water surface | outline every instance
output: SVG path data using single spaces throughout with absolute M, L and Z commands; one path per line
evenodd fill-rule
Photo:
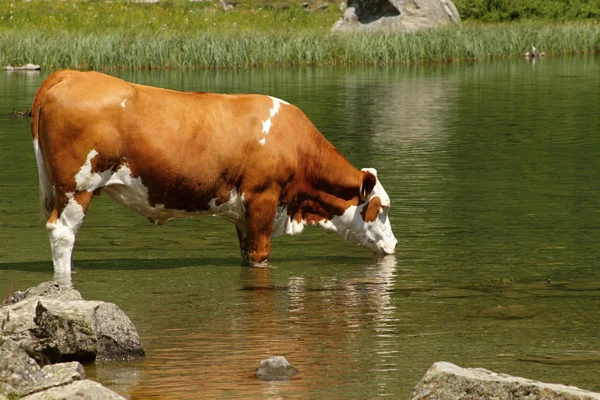
M 535 63 L 519 60 L 477 64 L 376 68 L 311 69 L 226 72 L 154 71 L 119 73 L 127 80 L 180 90 L 265 93 L 290 101 L 303 109 L 333 144 L 357 167 L 375 167 L 392 200 L 390 216 L 398 242 L 397 255 L 380 259 L 315 227 L 299 236 L 275 239 L 269 269 L 241 268 L 235 230 L 226 221 L 208 217 L 155 226 L 103 196 L 94 200 L 79 235 L 74 256 L 74 285 L 86 298 L 115 302 L 133 319 L 147 351 L 147 359 L 136 363 L 104 363 L 86 366 L 88 375 L 129 398 L 371 398 L 381 396 L 408 398 L 412 388 L 432 363 L 440 360 L 599 391 L 600 357 L 600 231 L 600 138 L 600 63 L 594 58 L 546 58 Z M 27 119 L 7 118 L 8 111 L 29 109 L 33 95 L 46 74 L 0 73 L 0 291 L 29 287 L 52 277 L 50 251 L 38 204 L 37 174 Z M 260 359 L 282 354 L 302 372 L 290 382 L 266 383 L 252 377 Z

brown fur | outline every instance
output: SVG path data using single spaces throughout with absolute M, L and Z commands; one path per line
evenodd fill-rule
M 148 189 L 150 204 L 162 204 L 167 208 L 189 211 L 207 210 L 210 199 L 217 198 L 217 204 L 227 202 L 231 189 L 239 188 L 246 201 L 246 227 L 237 227 L 242 253 L 253 262 L 263 262 L 269 255 L 273 219 L 278 205 L 287 205 L 290 216 L 298 221 L 315 222 L 341 214 L 350 206 L 363 202 L 375 183 L 374 176 L 356 169 L 331 145 L 298 108 L 282 104 L 278 114 L 272 118 L 272 126 L 268 135 L 261 135 L 262 122 L 267 119 L 273 103 L 270 97 L 259 95 L 225 95 L 210 93 L 185 93 L 129 83 L 113 77 L 95 72 L 59 71 L 49 77 L 42 85 L 35 97 L 33 106 L 32 135 L 39 143 L 51 181 L 55 187 L 56 199 L 50 205 L 50 223 L 58 218 L 66 202 L 65 194 L 73 191 L 77 201 L 85 210 L 94 195 L 100 193 L 76 193 L 75 177 L 93 148 L 99 153 L 92 161 L 92 171 L 117 170 L 124 162 Z M 263 147 L 257 142 L 260 136 L 267 137 Z M 364 193 L 360 193 L 366 176 Z

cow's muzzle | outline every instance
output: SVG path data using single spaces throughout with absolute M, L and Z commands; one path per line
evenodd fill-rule
M 397 243 L 397 239 L 394 238 L 390 243 L 383 241 L 385 240 L 381 240 L 376 244 L 377 249 L 376 253 L 380 255 L 388 255 L 395 254 L 395 250 Z

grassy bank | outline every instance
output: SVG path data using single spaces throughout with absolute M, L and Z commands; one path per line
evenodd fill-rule
M 333 7 L 323 11 L 304 12 L 300 7 L 282 8 L 240 7 L 226 13 L 211 3 L 163 2 L 156 4 L 139 4 L 120 2 L 46 2 L 14 3 L 7 0 L 0 0 L 0 65 L 20 65 L 30 62 L 42 65 L 46 69 L 70 68 L 85 69 L 190 68 L 234 68 L 303 65 L 333 65 L 473 61 L 520 56 L 533 44 L 550 55 L 600 52 L 600 23 L 588 21 L 570 22 L 533 21 L 487 24 L 468 21 L 460 25 L 412 34 L 365 34 L 343 35 L 329 33 L 329 29 L 341 12 Z
M 600 2 L 595 0 L 453 0 L 463 20 L 467 20 L 471 19 L 486 22 L 494 22 L 511 21 L 523 19 L 540 19 L 560 21 L 589 19 L 588 20 L 600 18 Z

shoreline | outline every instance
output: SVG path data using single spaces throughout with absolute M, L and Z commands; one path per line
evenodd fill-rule
M 600 24 L 592 22 L 524 22 L 496 24 L 465 23 L 416 33 L 345 34 L 311 31 L 288 32 L 270 31 L 258 31 L 240 36 L 237 32 L 208 32 L 167 33 L 160 35 L 148 33 L 117 32 L 95 33 L 51 32 L 9 30 L 0 32 L 0 66 L 34 63 L 45 69 L 59 69 L 64 68 L 105 71 L 147 69 L 236 69 L 307 66 L 380 65 L 404 65 L 428 63 L 450 63 L 475 62 L 522 57 L 534 45 L 548 56 L 592 54 L 600 54 Z
M 245 0 L 229 11 L 223 11 L 216 1 L 191 2 L 186 0 L 166 0 L 155 3 L 137 3 L 129 1 L 99 2 L 88 1 L 60 2 L 46 0 L 16 3 L 10 0 L 0 0 L 0 66 L 35 64 L 46 70 L 54 70 L 64 68 L 107 71 L 149 69 L 232 69 L 313 66 L 393 65 L 475 62 L 521 57 L 534 46 L 548 56 L 600 53 L 600 23 L 593 19 L 524 19 L 526 15 L 510 22 L 490 22 L 490 17 L 482 14 L 479 19 L 469 17 L 461 23 L 415 33 L 332 33 L 331 28 L 343 14 L 336 1 L 317 9 L 315 1 L 310 12 L 290 1 Z M 461 0 L 456 0 L 458 9 L 469 15 L 478 11 Z M 586 15 L 583 8 L 572 15 Z M 524 4 L 515 3 L 516 10 Z

